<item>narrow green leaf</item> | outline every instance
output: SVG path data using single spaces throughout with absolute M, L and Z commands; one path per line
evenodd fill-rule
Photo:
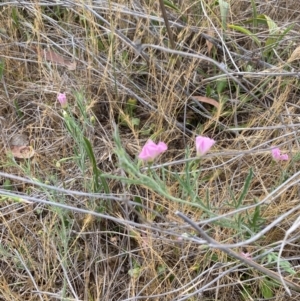
M 16 110 L 16 112 L 19 118 L 21 118 L 25 115 L 24 114 L 20 109 L 18 102 L 15 100 L 13 100 L 14 105 Z
M 134 202 L 138 204 L 142 205 L 142 202 L 141 197 L 137 196 L 134 196 Z M 136 210 L 141 213 L 143 211 L 143 207 L 141 206 L 135 205 L 135 210 Z
M 247 177 L 244 185 L 243 190 L 238 200 L 238 207 L 239 207 L 247 194 L 250 186 L 251 181 L 253 177 L 253 172 L 252 168 L 250 168 L 249 173 Z
M 257 12 L 255 0 L 251 0 L 251 4 L 253 13 L 253 30 L 256 30 L 258 26 L 257 19 Z
M 278 31 L 278 27 L 276 23 L 269 17 L 266 15 L 262 14 L 257 17 L 258 20 L 263 20 L 261 21 L 265 20 L 265 21 L 268 26 L 270 33 L 271 34 L 273 34 L 277 32 Z
M 11 179 L 5 179 L 5 180 L 2 186 L 3 189 L 6 190 L 12 191 L 13 190 L 13 186 L 10 180 Z
M 244 34 L 245 34 L 255 41 L 256 44 L 260 47 L 261 47 L 261 43 L 254 33 L 253 33 L 249 30 L 241 26 L 232 24 L 228 24 L 227 27 L 236 30 L 234 31 L 238 31 Z
M 110 193 L 109 187 L 107 183 L 105 178 L 101 176 L 102 174 L 102 173 L 98 168 L 96 162 L 96 161 L 92 148 L 90 141 L 85 137 L 83 137 L 85 145 L 84 144 L 87 153 L 92 164 L 93 168 L 94 186 L 94 190 L 98 192 L 99 190 L 99 177 L 104 190 L 106 194 Z
M 221 79 L 223 80 L 218 80 L 217 83 L 217 93 L 220 95 L 228 86 L 228 82 L 226 78 L 225 80 Z
M 271 34 L 278 30 L 278 26 L 277 25 L 271 18 L 264 14 L 262 14 L 257 16 L 256 20 L 253 18 L 249 19 L 244 22 L 246 24 L 253 23 L 255 20 L 258 24 L 267 25 Z
M 14 24 L 15 24 L 18 29 L 19 29 L 20 25 L 19 19 L 19 15 L 18 11 L 16 7 L 13 7 L 12 10 L 11 16 Z
M 226 1 L 222 0 L 219 0 L 219 2 L 221 17 L 222 25 L 223 29 L 226 29 L 227 17 L 229 9 L 229 5 Z
M 2 59 L 0 62 L 0 79 L 1 81 L 4 71 L 4 62 Z
M 177 12 L 179 12 L 179 8 L 170 1 L 169 0 L 165 0 L 163 1 L 165 6 L 175 10 Z
M 265 52 L 268 52 L 271 47 L 275 47 L 276 48 L 278 44 L 284 37 L 294 26 L 294 24 L 292 24 L 281 33 L 278 30 L 278 35 L 274 37 L 275 36 L 270 36 L 267 40 L 265 45 L 268 46 Z

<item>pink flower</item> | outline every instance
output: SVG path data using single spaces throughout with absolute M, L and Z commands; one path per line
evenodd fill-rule
M 210 149 L 215 143 L 216 141 L 207 137 L 201 136 L 197 136 L 196 139 L 196 146 L 197 156 L 201 156 L 207 153 Z
M 139 154 L 138 158 L 146 162 L 150 162 L 152 161 L 158 156 L 167 150 L 167 146 L 164 142 L 160 142 L 157 144 L 155 144 L 152 140 L 148 140 L 147 142 L 142 149 L 141 153 Z
M 244 253 L 246 252 L 240 252 L 241 255 L 247 259 L 252 260 L 252 257 L 250 253 L 248 252 Z
M 57 99 L 60 103 L 62 107 L 62 108 L 66 108 L 67 106 L 67 101 L 66 94 L 64 93 L 59 93 L 59 96 L 58 94 Z
M 275 148 L 271 150 L 272 155 L 275 160 L 280 161 L 287 161 L 289 158 L 287 154 L 281 154 L 281 152 L 279 148 Z

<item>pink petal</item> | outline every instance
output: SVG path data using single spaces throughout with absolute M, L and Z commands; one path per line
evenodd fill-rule
M 248 252 L 246 253 L 244 252 L 239 253 L 244 257 L 251 260 L 252 258 L 250 253 Z
M 157 146 L 157 150 L 161 153 L 165 152 L 167 149 L 167 145 L 163 142 L 159 142 Z
M 287 161 L 289 158 L 287 154 L 283 154 L 280 156 L 280 160 L 285 161 Z
M 281 152 L 279 148 L 275 148 L 271 150 L 272 156 L 274 160 L 281 161 L 287 161 L 289 158 L 290 157 L 286 154 L 281 154 Z
M 138 157 L 140 159 L 147 162 L 149 161 L 153 161 L 159 155 L 167 150 L 167 146 L 165 143 L 161 142 L 160 142 L 157 144 L 155 144 L 152 140 L 148 140 L 147 142 L 142 149 L 142 150 Z
M 196 139 L 196 147 L 197 155 L 200 156 L 206 154 L 215 143 L 215 140 L 212 139 L 207 137 L 201 136 L 197 136 Z
M 271 152 L 273 157 L 275 160 L 280 160 L 280 149 L 278 148 L 274 148 L 274 150 L 273 148 Z
M 65 93 L 59 93 L 59 96 L 58 94 L 57 98 L 63 108 L 67 107 L 67 98 Z

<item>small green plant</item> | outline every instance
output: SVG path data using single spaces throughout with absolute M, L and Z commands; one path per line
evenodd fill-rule
M 129 98 L 125 106 L 124 112 L 125 113 L 120 115 L 120 120 L 119 124 L 122 125 L 126 126 L 133 129 L 136 127 L 138 127 L 140 124 L 140 119 L 136 117 L 135 118 L 135 113 L 137 105 L 137 101 L 135 99 L 131 98 Z
M 291 275 L 295 275 L 296 273 L 296 272 L 290 263 L 290 262 L 282 258 L 279 258 L 277 252 L 270 252 L 264 257 L 263 257 L 262 261 L 266 263 L 269 266 L 277 266 L 278 260 L 279 262 L 279 266 L 286 272 Z
M 86 161 L 88 158 L 92 166 L 92 178 L 93 178 L 91 191 L 98 192 L 102 190 L 107 193 L 111 192 L 110 191 L 108 185 L 104 177 L 101 177 L 102 172 L 97 166 L 96 160 L 94 154 L 91 143 L 88 139 L 84 134 L 88 129 L 88 128 L 93 126 L 92 119 L 88 117 L 88 114 L 86 110 L 86 105 L 84 102 L 84 96 L 82 92 L 74 92 L 77 105 L 79 109 L 80 115 L 79 121 L 73 116 L 72 112 L 68 111 L 68 104 L 65 94 L 59 94 L 58 99 L 64 109 L 63 112 L 63 116 L 67 129 L 72 137 L 76 144 L 74 151 L 75 156 L 73 157 L 77 162 L 83 174 L 86 172 Z M 99 186 L 101 182 L 102 186 Z
M 136 262 L 134 262 L 133 268 L 128 270 L 128 275 L 129 273 L 130 277 L 135 278 L 139 277 L 141 275 L 142 269 L 140 265 Z

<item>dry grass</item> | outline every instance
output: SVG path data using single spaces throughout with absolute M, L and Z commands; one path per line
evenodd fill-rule
M 9 1 L 0 3 L 0 90 L 0 124 L 2 137 L 0 159 L 1 234 L 0 247 L 0 300 L 99 300 L 103 301 L 156 300 L 263 300 L 299 300 L 299 292 L 290 292 L 271 278 L 227 255 L 221 250 L 195 241 L 196 232 L 174 213 L 179 210 L 201 225 L 203 230 L 221 244 L 239 244 L 232 250 L 251 253 L 253 261 L 284 276 L 295 283 L 299 283 L 299 184 L 299 148 L 298 131 L 300 114 L 298 69 L 299 65 L 299 10 L 297 1 L 261 1 L 239 0 L 231 1 L 226 23 L 239 25 L 254 32 L 261 46 L 244 31 L 229 29 L 223 32 L 219 5 L 214 1 L 172 1 L 177 10 L 165 3 L 177 50 L 172 56 L 170 39 L 163 22 L 159 1 L 73 1 Z M 168 166 L 159 166 L 151 172 L 137 165 L 137 155 L 149 136 L 168 143 L 168 150 L 157 163 L 173 163 Z M 214 138 L 217 142 L 212 152 L 201 161 L 182 162 L 185 156 L 194 156 L 194 137 L 200 134 Z M 13 158 L 9 153 L 11 140 L 24 134 L 35 151 L 35 156 L 27 160 Z M 258 15 L 263 14 L 278 26 L 273 47 L 268 50 L 266 43 L 272 37 L 267 24 L 244 23 L 255 16 L 254 1 Z M 69 105 L 68 114 L 79 130 L 72 136 L 67 129 L 62 109 L 56 99 L 59 92 L 66 92 Z M 271 146 L 278 146 L 291 157 L 288 162 L 273 162 L 270 153 Z M 90 141 L 98 168 L 104 175 L 97 178 L 91 158 L 83 144 L 83 135 Z M 206 96 L 219 101 L 219 109 L 199 101 L 192 96 Z M 278 254 L 287 261 L 275 260 Z M 117 123 L 119 138 L 114 135 Z M 105 191 L 104 178 L 109 186 Z

